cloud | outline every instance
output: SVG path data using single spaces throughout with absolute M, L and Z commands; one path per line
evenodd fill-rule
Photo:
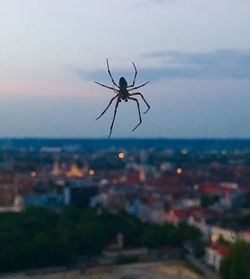
M 207 79 L 222 79 L 226 78 L 239 79 L 250 79 L 250 51 L 230 50 L 217 50 L 217 51 L 205 53 L 191 53 L 176 51 L 156 52 L 144 54 L 144 56 L 157 62 L 161 63 L 160 68 L 152 69 L 152 73 L 156 73 L 165 78 L 178 78 Z
M 178 78 L 193 79 L 250 79 L 250 51 L 232 50 L 216 50 L 216 51 L 204 53 L 198 52 L 192 53 L 177 51 L 154 52 L 143 54 L 141 58 L 145 59 L 151 65 L 159 65 L 157 66 L 147 66 L 140 69 L 140 77 L 144 80 L 158 81 L 165 79 L 174 79 Z M 82 78 L 86 80 L 98 80 L 102 81 L 107 79 L 108 75 L 106 69 L 88 70 L 77 68 L 72 68 L 73 71 Z M 113 75 L 116 80 L 122 76 L 133 78 L 133 74 L 132 70 L 123 70 L 113 69 L 112 71 Z

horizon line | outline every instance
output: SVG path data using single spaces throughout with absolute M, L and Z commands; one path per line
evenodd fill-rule
M 198 137 L 143 137 L 131 138 L 121 137 L 109 138 L 111 139 L 104 137 L 0 137 L 0 141 L 19 140 L 105 140 L 109 141 L 118 140 L 129 140 L 127 141 L 136 140 L 184 140 L 188 141 L 197 140 L 208 140 L 215 141 L 213 140 L 220 141 L 230 141 L 234 140 L 239 141 L 250 141 L 250 137 Z

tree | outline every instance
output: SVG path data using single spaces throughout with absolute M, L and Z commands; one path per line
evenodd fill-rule
M 207 196 L 209 195 L 203 195 L 201 199 L 201 206 L 204 207 L 210 207 L 208 206 L 212 205 L 220 200 L 220 197 L 217 195 Z
M 228 257 L 225 258 L 222 262 L 220 270 L 221 274 L 222 275 L 224 279 L 249 279 L 250 277 L 250 244 L 248 244 L 244 242 L 238 242 L 232 246 L 231 251 Z

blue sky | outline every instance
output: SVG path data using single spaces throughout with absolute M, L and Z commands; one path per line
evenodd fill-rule
M 106 71 L 105 58 L 109 58 L 111 69 L 116 80 L 122 75 L 129 81 L 133 79 L 133 68 L 131 62 L 135 62 L 138 69 L 138 83 L 150 80 L 150 84 L 140 90 L 153 108 L 143 118 L 143 124 L 134 132 L 130 131 L 139 122 L 135 102 L 121 103 L 113 132 L 113 137 L 179 137 L 183 138 L 206 137 L 230 138 L 235 137 L 250 137 L 250 109 L 250 38 L 249 34 L 250 18 L 250 0 L 131 0 L 123 1 L 111 0 L 73 1 L 59 0 L 21 0 L 0 1 L 0 32 L 1 36 L 0 69 L 0 137 L 107 137 L 113 114 L 113 107 L 99 120 L 94 120 L 106 106 L 113 95 L 112 92 L 96 85 L 94 80 L 107 84 L 111 84 Z

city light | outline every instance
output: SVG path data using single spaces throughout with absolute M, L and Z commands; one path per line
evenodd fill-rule
M 184 155 L 187 155 L 188 154 L 188 150 L 186 149 L 182 149 L 181 153 Z
M 37 175 L 38 174 L 34 171 L 32 171 L 30 175 L 32 176 L 30 177 L 36 177 Z
M 125 157 L 125 153 L 124 152 L 120 152 L 118 155 L 118 156 L 120 159 L 124 159 Z
M 183 173 L 183 169 L 181 168 L 177 168 L 176 170 L 177 174 L 182 174 Z
M 90 169 L 88 173 L 89 173 L 89 175 L 93 176 L 95 173 L 96 172 L 92 169 Z

